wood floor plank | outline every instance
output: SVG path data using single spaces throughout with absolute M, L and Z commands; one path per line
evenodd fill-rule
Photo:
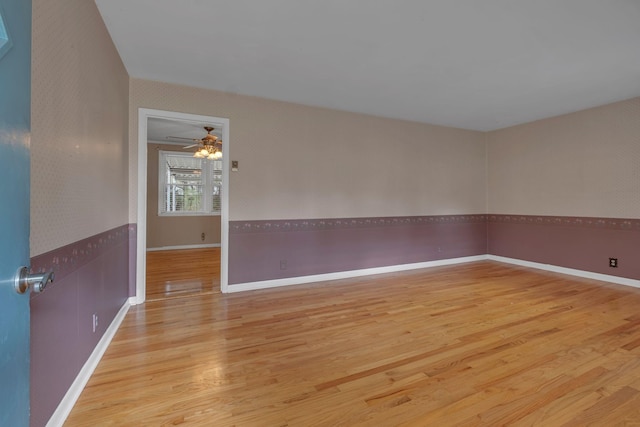
M 220 247 L 204 248 L 155 251 L 149 251 L 146 255 L 146 300 L 162 299 L 214 292 L 218 292 L 220 288 Z
M 132 307 L 68 419 L 65 426 L 311 426 L 588 425 L 640 424 L 640 314 L 640 290 L 487 261 L 461 265 L 234 294 L 199 292 L 156 293 L 159 299 Z M 187 270 L 185 263 L 199 258 L 192 256 L 180 259 L 181 269 Z

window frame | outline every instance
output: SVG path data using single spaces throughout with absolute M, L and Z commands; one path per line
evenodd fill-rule
M 193 159 L 193 153 L 165 150 L 159 150 L 158 161 L 158 216 L 165 217 L 200 216 L 221 216 L 222 210 L 222 194 L 219 195 L 220 201 L 220 206 L 218 211 L 213 210 L 213 195 L 215 170 L 213 162 L 220 162 L 220 193 L 222 190 L 222 160 L 195 159 L 200 162 L 201 177 L 200 180 L 202 187 L 202 199 L 201 206 L 209 208 L 211 210 L 189 211 L 182 210 L 178 211 L 166 211 L 164 193 L 167 187 L 167 156 L 182 157 Z

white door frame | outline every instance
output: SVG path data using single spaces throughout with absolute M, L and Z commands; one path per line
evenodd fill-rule
M 230 154 L 229 119 L 209 116 L 198 115 L 153 109 L 138 108 L 138 142 L 137 199 L 137 232 L 136 283 L 136 295 L 131 302 L 135 304 L 140 304 L 144 302 L 146 297 L 146 255 L 147 197 L 147 123 L 149 118 L 155 118 L 170 119 L 190 122 L 209 123 L 222 130 L 222 138 L 224 145 L 222 162 L 223 168 L 221 220 L 221 258 L 220 262 L 221 270 L 220 284 L 221 292 L 226 293 L 228 289 L 228 241 L 229 219 L 229 186 Z

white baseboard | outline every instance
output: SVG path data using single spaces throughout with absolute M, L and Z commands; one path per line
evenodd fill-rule
M 260 281 L 229 285 L 225 291 L 229 293 L 270 288 L 308 283 L 325 281 L 342 279 L 370 275 L 395 272 L 426 268 L 485 260 L 487 259 L 487 255 L 480 255 L 478 256 L 473 256 L 432 261 L 373 268 L 354 270 L 339 272 L 279 279 Z
M 138 297 L 136 296 L 131 296 L 133 297 L 129 297 L 128 302 L 130 306 L 132 306 L 144 303 L 144 298 L 138 299 Z
M 640 288 L 640 280 L 626 278 L 598 273 L 562 267 L 553 265 L 527 261 L 523 260 L 498 256 L 492 255 L 487 255 L 487 259 L 490 260 L 512 264 L 532 268 L 570 275 L 585 278 L 608 282 L 623 285 Z
M 213 248 L 217 247 L 221 247 L 221 243 L 216 243 L 212 244 L 189 245 L 166 246 L 151 248 L 146 249 L 147 252 L 160 251 L 171 250 L 190 249 Z
M 580 270 L 522 260 L 492 255 L 480 255 L 474 256 L 416 263 L 347 271 L 306 276 L 251 282 L 229 285 L 225 291 L 229 293 L 263 289 L 309 283 L 350 278 L 355 277 L 425 268 L 486 260 L 490 260 L 532 268 L 618 284 L 633 287 L 640 288 L 640 280 L 626 278 Z
M 107 329 L 63 398 L 55 411 L 47 423 L 45 427 L 62 427 L 65 421 L 105 352 L 128 311 L 131 304 L 128 299 L 121 308 Z

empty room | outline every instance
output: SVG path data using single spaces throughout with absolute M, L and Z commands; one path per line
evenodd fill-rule
M 0 164 L 2 205 L 0 209 L 0 426 L 357 426 L 640 425 L 640 51 L 640 2 L 471 0 L 300 2 L 288 1 L 0 0 Z

